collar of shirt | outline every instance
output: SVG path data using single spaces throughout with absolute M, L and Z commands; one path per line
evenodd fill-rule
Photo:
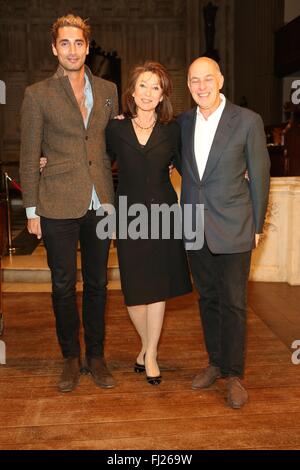
M 87 127 L 88 122 L 91 111 L 93 107 L 93 96 L 91 84 L 88 76 L 86 72 L 85 74 L 85 84 L 84 89 L 85 101 L 85 105 L 87 109 L 87 116 L 85 120 L 84 121 L 85 127 Z M 101 205 L 100 201 L 96 192 L 94 185 L 93 186 L 92 191 L 91 202 L 90 200 L 89 210 L 98 210 Z
M 93 96 L 91 84 L 89 78 L 87 74 L 85 72 L 85 84 L 84 89 L 85 101 L 85 105 L 87 109 L 87 116 L 85 120 L 85 127 L 87 127 L 87 125 L 91 111 L 93 107 Z
M 201 112 L 199 106 L 197 108 L 197 119 L 200 119 L 204 121 L 219 121 L 226 104 L 226 98 L 221 92 L 220 95 L 221 102 L 217 109 L 206 119 Z

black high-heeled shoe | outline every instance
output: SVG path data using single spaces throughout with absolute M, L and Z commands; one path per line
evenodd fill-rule
M 141 373 L 145 372 L 145 366 L 144 364 L 140 364 L 136 362 L 134 365 L 134 372 L 137 373 Z
M 134 372 L 137 373 L 141 373 L 145 372 L 145 364 L 139 364 L 137 361 L 134 365 Z M 143 358 L 144 360 L 145 363 L 145 357 L 146 353 L 145 352 Z
M 157 376 L 146 376 L 146 379 L 149 384 L 154 385 L 159 385 L 161 383 L 162 377 L 161 375 Z

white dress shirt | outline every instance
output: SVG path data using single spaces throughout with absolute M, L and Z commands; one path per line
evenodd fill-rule
M 220 93 L 221 102 L 218 108 L 206 119 L 205 119 L 198 106 L 197 111 L 195 130 L 194 141 L 194 149 L 199 175 L 200 179 L 202 179 L 205 169 L 210 151 L 217 128 L 226 103 L 226 99 L 224 95 Z
M 87 74 L 85 74 L 85 85 L 84 89 L 85 101 L 85 105 L 87 110 L 87 114 L 84 122 L 85 128 L 87 128 L 90 114 L 92 110 L 93 106 L 93 99 L 92 88 Z M 94 185 L 93 185 L 90 205 L 88 209 L 90 210 L 92 209 L 96 210 L 100 208 L 101 204 L 97 195 Z M 38 216 L 35 211 L 36 207 L 27 207 L 26 210 L 26 214 L 28 219 L 39 217 Z

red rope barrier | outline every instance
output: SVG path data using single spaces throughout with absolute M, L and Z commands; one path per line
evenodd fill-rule
M 6 173 L 6 176 L 10 182 L 13 187 L 21 192 L 22 192 L 22 189 L 20 185 L 16 182 Z

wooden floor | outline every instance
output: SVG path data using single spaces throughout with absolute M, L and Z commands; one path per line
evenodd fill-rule
M 196 295 L 192 294 L 169 302 L 160 349 L 159 361 L 162 369 L 163 381 L 159 387 L 148 385 L 143 375 L 134 374 L 132 368 L 138 349 L 138 340 L 129 322 L 120 291 L 110 291 L 107 313 L 106 353 L 108 364 L 118 382 L 118 388 L 107 390 L 97 388 L 87 376 L 81 377 L 78 388 L 73 392 L 65 395 L 57 393 L 56 384 L 60 373 L 61 361 L 55 335 L 49 293 L 21 294 L 6 293 L 4 298 L 5 318 L 5 333 L 3 337 L 7 347 L 7 366 L 0 366 L 0 449 L 169 449 L 173 450 L 212 449 L 300 449 L 300 366 L 291 364 L 291 351 L 277 335 L 256 314 L 254 309 L 263 310 L 262 292 L 255 293 L 253 285 L 250 291 L 250 306 L 248 326 L 246 383 L 249 393 L 249 403 L 241 410 L 232 410 L 226 405 L 224 384 L 222 380 L 208 390 L 191 391 L 191 380 L 199 368 L 206 365 L 206 357 L 197 309 Z

